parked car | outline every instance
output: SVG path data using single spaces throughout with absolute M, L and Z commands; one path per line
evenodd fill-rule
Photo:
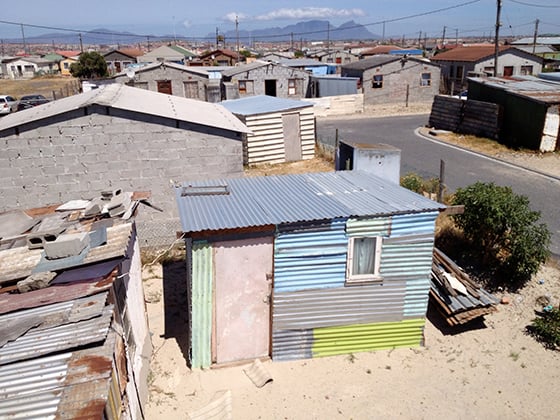
M 18 103 L 17 99 L 11 96 L 7 95 L 0 95 L 0 115 L 4 115 L 16 111 L 18 107 Z
M 19 103 L 17 108 L 18 112 L 20 110 L 29 108 L 49 102 L 50 101 L 43 96 L 44 95 L 36 94 L 32 94 L 30 95 L 25 95 L 20 98 Z

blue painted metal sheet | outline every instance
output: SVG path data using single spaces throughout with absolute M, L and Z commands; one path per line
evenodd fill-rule
M 193 244 L 192 255 L 191 303 L 191 368 L 205 368 L 211 366 L 211 344 L 213 303 L 212 290 L 213 275 L 212 264 L 212 248 L 210 244 L 203 242 Z
M 314 106 L 313 104 L 308 102 L 297 100 L 261 95 L 255 95 L 237 99 L 224 101 L 220 103 L 222 105 L 233 114 L 245 116 L 265 114 L 301 109 Z
M 335 220 L 331 223 L 327 222 L 315 226 L 297 227 L 281 227 L 275 242 L 274 257 L 274 292 L 282 292 L 319 288 L 342 287 L 345 281 L 345 276 L 348 241 L 344 232 L 345 220 Z
M 348 237 L 380 236 L 388 236 L 391 225 L 391 217 L 379 217 L 381 218 L 363 219 L 349 219 L 347 223 L 346 230 Z
M 417 213 L 397 215 L 392 216 L 391 227 L 391 237 L 396 236 L 416 235 L 425 234 L 433 234 L 435 230 L 435 221 L 439 213 L 437 212 L 425 212 L 421 213 Z

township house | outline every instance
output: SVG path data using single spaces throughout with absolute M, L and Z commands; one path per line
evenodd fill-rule
M 225 94 L 225 99 L 235 99 L 255 95 L 264 95 L 292 99 L 300 99 L 306 97 L 309 89 L 310 79 L 311 75 L 307 71 L 276 64 L 269 62 L 256 61 L 249 64 L 238 66 L 222 71 L 222 82 L 224 86 Z
M 187 254 L 187 280 L 188 310 L 189 364 L 194 368 L 271 356 L 273 360 L 299 359 L 388 348 L 419 346 L 422 342 L 430 285 L 435 219 L 444 206 L 370 173 L 358 171 L 333 172 L 184 182 L 175 189 Z
M 359 77 L 359 86 L 363 92 L 364 98 L 364 105 L 371 105 L 391 103 L 430 102 L 439 93 L 440 79 L 440 70 L 439 66 L 424 59 L 413 57 L 390 55 L 376 55 L 341 67 L 341 77 Z
M 108 191 L 93 201 L 75 200 L 59 205 L 0 213 L 0 418 L 6 418 L 143 419 L 143 406 L 147 403 L 149 364 L 152 349 L 142 286 L 140 252 L 133 215 L 138 204 L 148 198 L 147 194 Z
M 0 136 L 4 148 L 0 166 L 3 181 L 0 187 L 0 211 L 18 208 L 31 208 L 38 201 L 48 204 L 61 202 L 79 197 L 88 199 L 108 188 L 137 191 L 153 191 L 153 203 L 163 211 L 148 209 L 138 216 L 138 226 L 144 246 L 158 246 L 173 243 L 179 224 L 171 184 L 186 175 L 199 179 L 243 176 L 242 134 L 250 132 L 236 117 L 220 105 L 148 91 L 118 84 L 111 84 L 94 90 L 8 115 L 0 120 Z
M 127 70 L 113 76 L 115 82 L 124 84 L 134 87 L 176 96 L 204 101 L 212 102 L 208 92 L 210 81 L 209 74 L 205 71 L 195 67 L 186 66 L 172 62 L 154 62 L 141 67 Z M 219 85 L 215 88 L 219 93 Z
M 107 64 L 108 70 L 110 75 L 113 75 L 119 73 L 124 70 L 129 66 L 135 64 L 137 61 L 137 57 L 143 55 L 143 51 L 136 49 L 131 48 L 125 49 L 112 50 L 108 52 L 103 55 Z
M 467 86 L 467 77 L 476 76 L 493 75 L 494 69 L 495 47 L 491 45 L 460 47 L 438 54 L 431 58 L 431 61 L 441 66 L 441 73 L 446 91 L 454 93 L 464 90 Z M 542 71 L 543 63 L 543 58 L 511 46 L 500 46 L 499 50 L 498 65 L 498 75 L 505 77 L 524 75 L 536 75 Z

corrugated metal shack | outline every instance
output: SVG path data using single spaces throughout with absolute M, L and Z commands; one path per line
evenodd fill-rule
M 380 349 L 421 345 L 430 285 L 435 218 L 445 207 L 370 173 L 358 171 L 337 172 L 186 182 L 175 189 L 187 250 L 187 273 L 189 311 L 190 365 L 195 368 L 270 356 L 276 360 L 299 359 Z
M 298 100 L 287 99 L 263 95 L 257 95 L 234 100 L 225 101 L 220 104 L 239 118 L 253 133 L 245 134 L 243 140 L 244 164 L 280 163 L 314 158 L 315 138 L 315 124 L 313 108 L 313 104 Z
M 488 102 L 500 105 L 503 111 L 503 115 L 500 134 L 500 141 L 512 147 L 522 147 L 544 152 L 560 150 L 560 83 L 548 80 L 542 80 L 532 76 L 517 76 L 506 78 L 493 77 L 485 78 L 469 78 L 468 98 L 473 100 Z
M 114 199 L 87 201 L 75 200 L 62 205 L 0 214 L 0 418 L 81 418 L 96 419 L 143 418 L 143 406 L 148 398 L 147 379 L 152 350 L 142 288 L 140 253 L 133 215 L 138 204 L 146 195 L 115 192 Z

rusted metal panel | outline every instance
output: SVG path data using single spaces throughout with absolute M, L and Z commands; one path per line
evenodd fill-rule
M 192 282 L 190 286 L 191 290 L 191 300 L 190 304 L 192 309 L 191 315 L 191 368 L 203 368 L 211 366 L 211 343 L 213 311 L 213 292 L 212 288 L 213 282 L 212 253 L 212 248 L 210 244 L 206 243 L 194 243 L 191 256 L 192 260 Z
M 344 231 L 345 225 L 345 220 L 336 220 L 320 224 L 292 226 L 281 226 L 274 245 L 274 292 L 284 292 L 309 289 L 340 287 L 344 285 L 347 253 L 347 239 Z

